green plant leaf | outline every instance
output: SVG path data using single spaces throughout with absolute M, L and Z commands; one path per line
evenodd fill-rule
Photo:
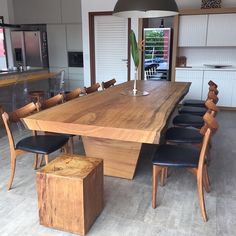
M 131 54 L 136 68 L 138 68 L 139 64 L 139 51 L 137 42 L 135 34 L 133 30 L 131 30 L 130 34 L 130 38 Z

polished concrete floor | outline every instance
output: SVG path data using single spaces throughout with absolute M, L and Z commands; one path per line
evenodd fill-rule
M 157 197 L 158 207 L 152 210 L 151 203 L 151 149 L 149 145 L 144 145 L 134 180 L 132 181 L 117 178 L 105 177 L 104 181 L 105 199 L 105 206 L 103 211 L 94 224 L 87 235 L 92 236 L 174 236 L 231 236 L 236 235 L 235 231 L 236 217 L 236 166 L 236 112 L 222 112 L 217 117 L 220 124 L 220 128 L 213 138 L 212 157 L 212 161 L 210 166 L 211 188 L 211 192 L 206 195 L 206 206 L 209 219 L 208 223 L 203 222 L 198 205 L 195 178 L 189 173 L 181 169 L 170 171 L 170 176 L 165 187 L 159 188 Z M 15 178 L 12 190 L 7 191 L 6 187 L 9 175 L 9 153 L 7 139 L 1 129 L 0 149 L 0 236 L 68 236 L 72 234 L 52 229 L 39 225 L 37 207 L 37 199 L 35 187 L 35 172 L 32 167 L 33 163 L 32 155 L 25 155 L 18 158 Z M 77 153 L 82 153 L 83 151 L 81 142 L 77 139 Z M 15 135 L 19 138 L 23 133 L 15 132 Z

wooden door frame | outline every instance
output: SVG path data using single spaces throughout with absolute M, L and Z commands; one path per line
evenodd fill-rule
M 91 85 L 92 85 L 96 83 L 96 72 L 95 67 L 96 69 L 95 56 L 95 26 L 94 22 L 95 16 L 111 16 L 113 12 L 111 11 L 107 11 L 103 12 L 89 12 L 89 39 L 90 57 L 90 77 Z M 128 22 L 128 34 L 127 57 L 128 61 L 127 62 L 127 74 L 128 82 L 130 79 L 130 42 L 130 37 L 129 37 L 131 29 L 131 20 L 129 17 Z
M 4 43 L 5 56 L 6 60 L 6 67 L 8 68 L 9 65 L 8 60 L 7 46 L 6 43 L 6 35 L 4 27 L 2 28 L 3 30 L 4 40 L 3 44 Z M 4 17 L 2 16 L 0 16 L 1 23 L 5 24 L 4 23 Z

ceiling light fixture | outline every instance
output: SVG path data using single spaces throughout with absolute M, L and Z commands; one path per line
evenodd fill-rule
M 178 7 L 175 1 L 176 0 L 118 0 L 115 6 L 113 13 L 113 15 L 126 18 L 147 18 L 162 17 L 173 16 L 178 14 Z

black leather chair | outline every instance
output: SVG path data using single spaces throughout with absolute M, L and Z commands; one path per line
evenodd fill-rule
M 183 127 L 190 127 L 201 128 L 204 124 L 203 118 L 200 116 L 185 114 L 181 115 L 177 115 L 176 118 L 175 116 L 173 120 L 173 124 L 174 126 Z
M 202 116 L 206 113 L 207 109 L 204 107 L 195 107 L 187 106 L 183 106 L 181 107 L 180 107 L 178 111 L 179 111 L 179 114 L 186 114 L 195 115 Z
M 205 102 L 206 102 L 205 100 L 189 99 L 188 100 L 184 100 L 182 104 L 184 106 L 201 107 L 205 107 Z M 207 99 L 213 99 L 213 100 L 217 98 L 214 96 L 210 96 L 213 94 L 210 92 L 213 92 L 217 97 L 218 93 L 217 87 L 218 87 L 214 82 L 210 80 L 208 83 L 209 87 L 209 91 Z
M 193 144 L 198 144 L 202 143 L 203 139 L 203 135 L 200 133 L 198 129 L 190 128 L 174 127 L 170 127 L 166 132 L 165 139 L 167 143 L 182 144 L 188 144 L 186 143 Z
M 17 110 L 9 115 L 5 111 L 1 111 L 3 120 L 6 130 L 8 138 L 10 148 L 11 166 L 11 172 L 8 184 L 8 191 L 11 188 L 14 177 L 16 165 L 16 157 L 26 152 L 35 153 L 36 155 L 36 159 L 35 166 L 37 166 L 38 159 L 39 155 L 44 156 L 46 164 L 48 163 L 48 154 L 49 154 L 63 147 L 68 142 L 69 138 L 65 136 L 53 135 L 39 135 L 35 134 L 24 138 L 15 144 L 13 134 L 11 130 L 10 124 L 15 122 L 19 122 L 21 118 L 23 118 L 37 111 L 37 107 L 33 102 Z
M 204 124 L 204 122 L 202 116 L 193 115 L 187 114 L 183 114 L 179 115 L 178 114 L 175 118 L 174 116 L 173 122 L 174 126 L 183 127 L 188 127 L 201 128 Z M 205 103 L 205 105 L 207 108 L 206 112 L 213 112 L 215 115 L 218 111 L 218 109 L 215 104 L 212 100 L 207 100 Z
M 152 207 L 156 209 L 156 199 L 158 179 L 158 175 L 160 172 L 164 172 L 163 169 L 171 167 L 186 168 L 197 177 L 197 185 L 200 208 L 202 213 L 203 220 L 207 222 L 207 216 L 205 206 L 203 185 L 208 192 L 209 186 L 208 180 L 206 174 L 206 159 L 205 157 L 208 149 L 209 141 L 214 130 L 218 129 L 218 124 L 212 114 L 206 113 L 203 118 L 206 124 L 206 128 L 204 132 L 204 137 L 203 144 L 201 150 L 198 148 L 190 147 L 175 145 L 170 145 L 166 144 L 158 146 L 154 154 L 152 162 L 153 164 L 153 180 L 152 203 Z

